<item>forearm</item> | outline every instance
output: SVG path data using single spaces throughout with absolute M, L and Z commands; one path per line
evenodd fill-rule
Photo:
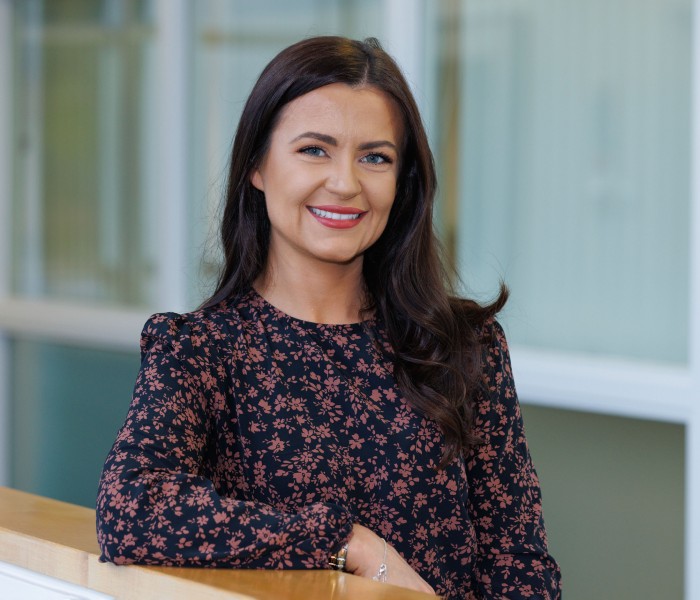
M 259 568 L 326 568 L 330 551 L 342 539 L 347 537 L 352 527 L 352 519 L 348 512 L 338 506 L 330 504 L 312 504 L 297 513 L 282 512 L 260 503 L 243 501 L 219 495 L 211 482 L 202 477 L 184 473 L 123 471 L 117 468 L 104 472 L 99 492 L 97 510 L 98 539 L 105 559 L 118 563 Z
M 561 578 L 558 565 L 546 551 L 541 553 L 507 554 L 487 554 L 479 559 L 475 575 L 477 588 L 483 600 L 500 600 L 506 598 L 510 600 L 561 600 Z

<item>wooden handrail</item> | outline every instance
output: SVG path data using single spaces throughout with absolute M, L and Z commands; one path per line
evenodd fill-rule
M 94 510 L 0 486 L 0 560 L 27 569 L 122 599 L 200 598 L 230 600 L 341 600 L 361 598 L 365 600 L 426 600 L 434 597 L 347 574 L 324 570 L 284 571 L 127 566 L 98 562 L 99 550 L 96 539 Z

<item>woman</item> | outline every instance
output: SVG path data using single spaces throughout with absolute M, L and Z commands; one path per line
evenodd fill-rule
M 234 142 L 222 229 L 225 264 L 216 291 L 197 313 L 154 315 L 142 334 L 142 365 L 128 417 L 105 464 L 98 500 L 98 536 L 104 559 L 122 563 L 259 568 L 342 568 L 358 575 L 452 598 L 559 598 L 559 568 L 547 553 L 538 482 L 526 446 L 503 333 L 493 317 L 507 299 L 504 289 L 495 303 L 485 307 L 450 295 L 431 224 L 435 179 L 431 153 L 416 105 L 396 64 L 373 39 L 361 42 L 335 37 L 306 39 L 282 51 L 264 70 L 246 103 Z

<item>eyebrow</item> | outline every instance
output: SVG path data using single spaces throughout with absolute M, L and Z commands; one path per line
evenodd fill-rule
M 307 131 L 297 136 L 289 142 L 294 143 L 302 139 L 307 138 L 315 139 L 319 141 L 323 142 L 332 146 L 338 146 L 338 142 L 335 137 L 325 134 L 311 131 Z M 369 150 L 381 147 L 389 147 L 396 151 L 398 151 L 395 144 L 387 140 L 378 140 L 361 144 L 358 148 L 360 150 Z

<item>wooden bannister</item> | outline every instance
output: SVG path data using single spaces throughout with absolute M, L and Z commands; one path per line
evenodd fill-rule
M 235 600 L 343 600 L 360 598 L 364 600 L 426 600 L 434 597 L 347 574 L 323 570 L 293 571 L 276 571 L 130 566 L 117 566 L 107 563 L 100 563 L 95 531 L 95 512 L 90 509 L 6 488 L 0 487 L 0 561 L 121 599 L 136 600 L 183 598 Z

